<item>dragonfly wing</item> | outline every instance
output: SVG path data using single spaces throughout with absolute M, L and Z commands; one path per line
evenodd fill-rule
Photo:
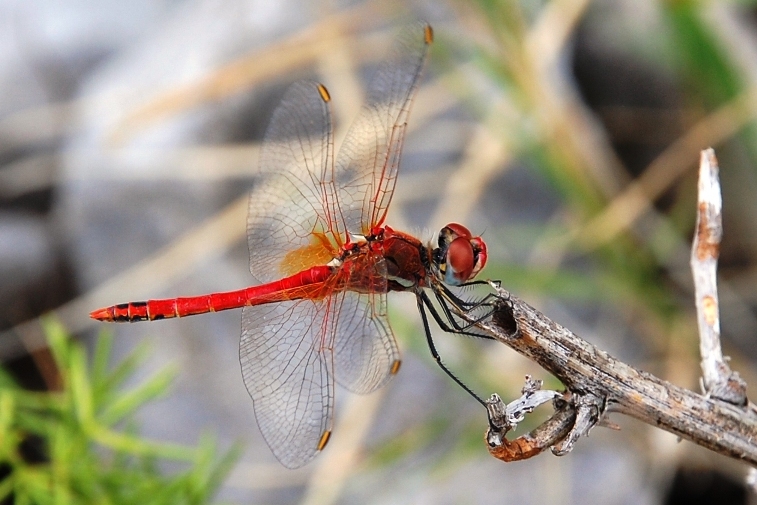
M 334 347 L 336 379 L 339 384 L 355 393 L 368 393 L 383 385 L 400 368 L 399 351 L 387 317 L 386 293 L 387 289 L 387 272 L 386 261 L 380 253 L 371 253 L 353 261 L 345 262 L 339 274 L 348 276 L 345 283 L 347 290 L 341 294 L 339 305 L 335 307 L 336 318 Z
M 338 229 L 340 237 L 347 231 L 367 235 L 372 227 L 383 223 L 394 190 L 409 112 L 432 37 L 431 27 L 425 23 L 416 23 L 405 29 L 395 43 L 389 57 L 382 63 L 367 90 L 367 100 L 360 113 L 350 128 L 337 156 L 334 178 L 334 191 L 338 192 L 338 210 L 346 230 Z
M 278 460 L 287 468 L 297 468 L 311 460 L 322 448 L 331 429 L 333 410 L 333 357 L 332 351 L 333 331 L 329 314 L 336 297 L 321 301 L 303 300 L 245 307 L 242 314 L 242 336 L 240 344 L 240 360 L 244 382 L 253 401 L 256 418 L 264 438 Z
M 263 180 L 251 193 L 249 206 L 248 229 L 248 243 L 250 254 L 250 270 L 259 283 L 268 282 L 318 264 L 325 264 L 334 257 L 335 251 L 326 204 L 333 199 L 332 187 L 322 182 L 332 169 L 333 157 L 332 128 L 328 94 L 323 86 L 313 81 L 301 81 L 291 85 L 271 118 L 260 153 L 260 164 Z
M 371 392 L 385 384 L 392 375 L 398 371 L 400 360 L 399 350 L 387 318 L 386 303 L 386 295 L 382 293 L 363 294 L 352 292 L 345 292 L 340 302 L 334 350 L 335 358 L 336 380 L 342 386 L 351 391 L 362 394 Z

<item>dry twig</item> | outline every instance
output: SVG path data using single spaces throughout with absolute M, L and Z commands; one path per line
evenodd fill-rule
M 724 455 L 757 465 L 757 408 L 746 399 L 744 382 L 727 365 L 720 350 L 718 309 L 715 282 L 715 270 L 721 234 L 720 195 L 716 161 L 712 149 L 701 153 L 699 223 L 692 256 L 699 314 L 705 395 L 684 389 L 627 365 L 575 335 L 521 300 L 493 284 L 500 296 L 490 319 L 475 325 L 492 337 L 534 361 L 560 379 L 567 389 L 566 396 L 555 402 L 556 412 L 550 419 L 527 435 L 508 442 L 504 435 L 513 427 L 503 414 L 506 409 L 495 394 L 489 402 L 490 426 L 486 438 L 492 455 L 507 462 L 530 457 L 549 447 L 558 455 L 569 452 L 578 438 L 596 425 L 606 423 L 603 418 L 608 412 L 619 412 L 665 430 Z M 534 394 L 540 388 L 526 385 L 522 399 Z
M 716 273 L 722 235 L 722 201 L 719 182 L 717 161 L 712 148 L 702 152 L 700 166 L 698 189 L 698 205 L 697 228 L 692 248 L 691 263 L 694 280 L 700 342 L 701 364 L 703 372 L 703 389 L 707 395 L 738 405 L 744 405 L 746 401 L 746 384 L 735 372 L 731 371 L 722 354 L 720 342 L 720 325 Z

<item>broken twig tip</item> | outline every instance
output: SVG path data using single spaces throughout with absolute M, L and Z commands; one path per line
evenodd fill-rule
M 704 388 L 706 395 L 741 407 L 747 403 L 746 384 L 736 373 L 731 370 L 723 356 L 720 339 L 719 305 L 717 285 L 717 264 L 723 232 L 722 223 L 722 200 L 717 159 L 713 149 L 708 149 L 701 152 L 698 188 L 698 207 L 696 231 L 692 247 L 691 264 L 694 280 L 696 304 L 700 337 L 700 349 Z

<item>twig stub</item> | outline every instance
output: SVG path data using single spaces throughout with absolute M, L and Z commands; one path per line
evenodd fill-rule
M 736 405 L 747 405 L 746 384 L 737 373 L 731 370 L 723 356 L 720 339 L 719 305 L 717 287 L 717 264 L 723 232 L 722 225 L 722 199 L 720 187 L 718 163 L 713 150 L 709 149 L 701 152 L 699 173 L 697 225 L 690 259 L 694 281 L 700 340 L 701 363 L 705 392 L 711 396 Z

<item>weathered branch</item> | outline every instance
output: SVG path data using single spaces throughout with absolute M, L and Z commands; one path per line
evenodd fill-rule
M 700 309 L 700 325 L 704 323 L 702 343 L 704 373 L 707 395 L 699 394 L 674 385 L 622 362 L 556 323 L 523 301 L 495 285 L 500 297 L 490 318 L 476 324 L 479 329 L 540 365 L 561 380 L 572 396 L 569 402 L 549 420 L 529 434 L 513 441 L 498 441 L 496 434 L 503 429 L 492 416 L 486 438 L 492 455 L 508 462 L 535 455 L 545 447 L 530 442 L 538 433 L 540 444 L 561 442 L 552 449 L 557 454 L 568 452 L 577 439 L 595 425 L 601 423 L 606 412 L 619 412 L 665 430 L 724 455 L 757 465 L 757 408 L 746 399 L 744 383 L 727 366 L 720 350 L 718 321 L 713 262 L 717 261 L 717 245 L 719 241 L 719 207 L 715 225 L 710 210 L 713 185 L 711 176 L 705 184 L 711 193 L 703 202 L 700 188 L 700 221 L 694 253 L 696 261 L 705 260 L 712 276 L 707 282 L 708 290 L 700 292 L 698 283 L 697 304 Z M 717 170 L 713 152 L 703 152 L 702 164 L 717 178 Z M 702 274 L 703 270 L 696 262 L 695 276 Z M 566 423 L 573 423 L 567 431 Z
M 757 411 L 751 402 L 744 406 L 738 406 L 713 398 L 709 398 L 677 386 L 625 364 L 556 323 L 520 299 L 503 292 L 507 299 L 499 303 L 491 321 L 478 324 L 489 335 L 537 363 L 554 375 L 572 392 L 596 396 L 604 401 L 606 411 L 622 413 L 663 429 L 719 453 L 757 465 Z

